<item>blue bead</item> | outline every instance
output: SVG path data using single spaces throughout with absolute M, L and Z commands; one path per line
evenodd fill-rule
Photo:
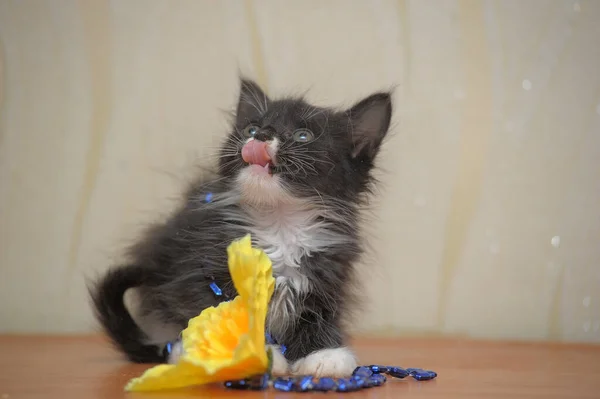
M 350 392 L 355 391 L 360 389 L 360 388 L 354 380 L 350 379 L 339 378 L 341 379 L 338 379 L 337 387 L 337 391 L 342 392 Z
M 272 337 L 270 333 L 266 332 L 265 335 L 266 343 L 269 344 L 274 344 L 275 342 Z
M 204 201 L 207 203 L 210 203 L 212 201 L 213 197 L 213 193 L 211 192 L 210 192 L 206 194 L 205 197 Z
M 384 384 L 386 382 L 387 378 L 382 374 L 375 374 L 370 377 L 369 376 L 368 382 L 369 386 L 380 386 Z
M 210 285 L 210 287 L 213 292 L 216 296 L 220 296 L 222 295 L 222 291 L 219 287 L 215 282 L 211 282 Z
M 399 367 L 388 367 L 387 374 L 393 377 L 402 379 L 410 375 L 411 374 L 409 371 Z
M 336 383 L 334 379 L 327 377 L 323 377 L 318 380 L 313 386 L 313 390 L 318 391 L 327 392 L 325 391 L 330 391 L 336 388 Z
M 363 366 L 359 367 L 357 367 L 353 372 L 352 374 L 353 376 L 364 377 L 364 378 L 369 377 L 373 374 L 373 372 L 370 368 Z
M 354 375 L 349 379 L 354 382 L 359 389 L 368 387 L 368 378 L 371 376 L 366 377 L 362 377 L 357 375 Z
M 437 377 L 437 373 L 433 371 L 425 370 L 421 370 L 411 373 L 411 374 L 414 379 L 418 381 L 426 381 L 431 380 Z
M 344 392 L 348 392 L 349 390 L 348 391 L 349 380 L 341 378 L 337 380 L 337 391 Z
M 289 392 L 292 391 L 294 384 L 293 380 L 288 378 L 281 378 L 281 377 L 274 380 L 273 385 L 274 389 L 281 391 Z
M 163 348 L 162 355 L 164 359 L 168 358 L 171 352 L 172 348 L 172 344 L 170 342 L 166 344 L 167 345 Z
M 388 371 L 388 367 L 384 366 L 375 365 L 368 366 L 368 367 L 373 373 L 377 374 L 381 373 L 385 373 Z
M 285 353 L 287 349 L 288 348 L 284 345 L 280 345 L 280 350 L 282 354 L 286 354 Z
M 247 379 L 247 383 L 250 389 L 255 390 L 263 390 L 267 388 L 268 386 L 269 378 L 268 374 L 261 374 L 249 378 Z
M 350 377 L 348 384 L 348 390 L 351 391 L 356 391 L 361 389 L 364 385 L 364 379 L 362 384 L 359 384 L 359 381 L 355 379 L 351 378 Z
M 245 390 L 249 388 L 249 386 L 246 380 L 236 380 L 232 381 L 226 381 L 225 383 L 225 387 L 232 389 L 241 390 Z
M 305 392 L 310 391 L 313 387 L 314 386 L 313 381 L 313 377 L 311 376 L 301 376 L 303 377 L 298 377 L 293 380 L 293 389 L 297 392 Z

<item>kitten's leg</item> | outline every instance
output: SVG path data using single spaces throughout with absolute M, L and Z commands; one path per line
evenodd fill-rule
M 291 368 L 293 374 L 298 375 L 313 375 L 316 377 L 349 377 L 357 366 L 357 362 L 355 356 L 351 350 L 345 347 L 322 349 L 312 353 L 294 363 Z
M 183 349 L 182 342 L 181 340 L 177 340 L 173 345 L 172 343 L 171 351 L 168 357 L 167 362 L 170 364 L 174 364 L 178 362 L 180 358 L 183 354 Z
M 349 377 L 357 366 L 357 361 L 353 352 L 344 345 L 342 332 L 337 325 L 327 318 L 327 313 L 318 314 L 313 310 L 309 313 L 303 313 L 293 330 L 290 334 L 286 334 L 285 341 L 287 345 L 286 357 L 293 362 L 290 368 L 291 372 L 296 375 L 313 375 L 317 377 Z
M 337 306 L 334 294 L 322 295 L 323 291 L 330 292 L 329 288 L 310 291 L 307 286 L 296 280 L 278 277 L 276 292 L 271 303 L 268 321 L 269 329 L 279 341 L 286 344 L 287 348 L 285 356 L 291 363 L 290 371 L 296 375 L 313 375 L 317 377 L 349 377 L 357 366 L 357 362 L 353 352 L 344 345 L 344 339 L 339 318 L 343 310 Z M 336 286 L 330 282 L 329 286 Z M 321 280 L 321 284 L 326 282 Z
M 288 374 L 289 368 L 287 360 L 281 352 L 280 347 L 275 345 L 267 345 L 271 348 L 273 356 L 272 374 L 276 376 L 284 376 Z

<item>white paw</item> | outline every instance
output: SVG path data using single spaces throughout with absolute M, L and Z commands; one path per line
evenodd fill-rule
M 275 345 L 268 345 L 269 348 L 271 348 L 273 356 L 272 374 L 276 376 L 284 376 L 288 374 L 288 363 L 286 359 L 280 350 L 280 347 Z
M 183 349 L 182 342 L 181 340 L 177 340 L 173 345 L 170 353 L 168 357 L 168 363 L 171 364 L 176 364 L 182 355 L 183 353 Z
M 318 378 L 323 377 L 349 377 L 357 366 L 357 361 L 354 355 L 348 348 L 342 347 L 343 348 L 325 349 L 318 351 L 312 353 L 306 357 L 295 362 L 292 367 L 292 373 L 296 375 L 313 375 Z

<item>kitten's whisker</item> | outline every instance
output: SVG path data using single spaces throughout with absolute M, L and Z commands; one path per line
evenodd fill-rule
M 325 110 L 321 109 L 315 107 L 313 110 L 314 111 L 310 113 L 310 115 L 305 116 L 307 120 L 309 120 L 313 118 L 318 115 L 322 114 L 324 111 Z

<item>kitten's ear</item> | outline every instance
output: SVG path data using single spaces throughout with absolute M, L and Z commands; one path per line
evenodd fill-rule
M 378 152 L 379 147 L 389 128 L 392 112 L 392 105 L 390 93 L 382 93 L 374 94 L 362 100 L 347 111 L 351 125 L 349 132 L 352 141 L 353 149 L 351 154 L 353 158 L 363 155 L 373 159 Z
M 259 117 L 266 113 L 270 100 L 260 87 L 254 81 L 247 79 L 241 79 L 240 84 L 240 91 L 236 115 L 236 119 L 239 124 L 244 125 L 250 121 Z

